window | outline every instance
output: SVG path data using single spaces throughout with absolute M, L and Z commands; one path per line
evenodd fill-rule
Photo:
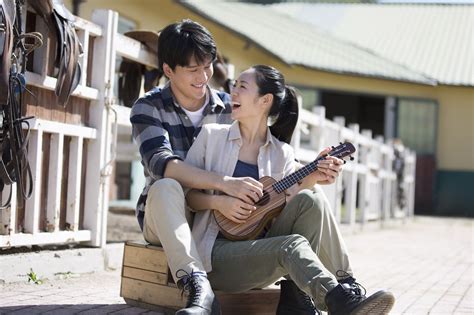
M 436 146 L 437 112 L 437 103 L 431 100 L 409 99 L 401 98 L 398 102 L 397 129 L 398 136 L 406 146 L 414 150 L 419 154 L 435 154 Z

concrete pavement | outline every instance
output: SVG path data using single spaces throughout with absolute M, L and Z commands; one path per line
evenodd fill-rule
M 357 280 L 367 288 L 369 294 L 380 288 L 384 288 L 393 292 L 396 297 L 396 304 L 391 314 L 474 314 L 474 293 L 473 289 L 474 277 L 473 263 L 474 243 L 474 219 L 459 219 L 416 217 L 405 224 L 398 224 L 382 229 L 370 225 L 362 232 L 343 229 Z M 40 284 L 28 283 L 28 276 L 21 282 L 0 284 L 0 314 L 160 314 L 144 309 L 128 306 L 119 295 L 120 285 L 120 268 L 113 270 L 97 272 L 88 274 L 60 273 Z M 119 257 L 122 246 L 116 244 L 114 256 Z

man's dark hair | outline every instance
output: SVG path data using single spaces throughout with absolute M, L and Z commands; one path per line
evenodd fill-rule
M 204 27 L 198 23 L 188 19 L 166 26 L 160 33 L 158 44 L 158 61 L 161 72 L 163 70 L 163 64 L 166 63 L 174 70 L 177 65 L 182 66 L 188 66 L 193 55 L 198 64 L 202 64 L 207 60 L 214 61 L 216 57 L 216 45 L 209 31 Z

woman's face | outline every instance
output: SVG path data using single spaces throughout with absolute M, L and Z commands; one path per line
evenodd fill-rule
M 235 82 L 231 92 L 232 102 L 232 119 L 237 120 L 241 120 L 248 117 L 259 117 L 266 112 L 262 103 L 261 98 L 258 93 L 258 88 L 256 81 L 255 70 L 251 68 L 241 73 Z

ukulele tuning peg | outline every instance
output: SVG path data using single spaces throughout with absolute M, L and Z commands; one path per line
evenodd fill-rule
M 350 160 L 353 161 L 354 159 L 354 157 L 350 156 Z
M 342 162 L 345 164 L 348 162 L 345 160 Z
M 344 143 L 340 142 L 338 143 L 341 145 Z
M 331 146 L 332 149 L 335 149 L 335 146 Z

